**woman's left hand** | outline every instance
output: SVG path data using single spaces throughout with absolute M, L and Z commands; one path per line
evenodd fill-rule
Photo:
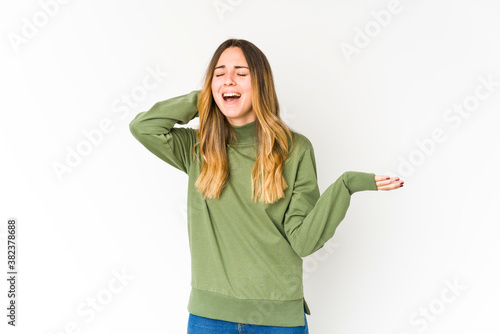
M 402 187 L 404 183 L 399 177 L 391 177 L 384 175 L 376 175 L 375 178 L 376 183 L 378 191 L 379 190 L 390 190 L 397 189 Z

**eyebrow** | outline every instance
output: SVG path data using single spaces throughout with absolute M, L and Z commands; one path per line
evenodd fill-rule
M 248 69 L 248 67 L 244 66 L 235 66 L 236 69 L 244 68 Z M 215 68 L 216 69 L 223 68 L 227 67 L 225 65 L 221 65 Z

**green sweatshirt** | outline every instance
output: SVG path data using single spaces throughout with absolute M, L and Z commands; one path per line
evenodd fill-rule
M 197 142 L 196 129 L 184 127 L 174 127 L 175 123 L 184 124 L 199 116 L 197 108 L 198 90 L 188 94 L 157 102 L 149 111 L 140 113 L 130 122 L 130 130 L 134 137 L 151 152 L 170 165 L 188 174 L 188 230 L 191 259 L 191 292 L 187 308 L 190 313 L 204 317 L 239 323 L 284 327 L 305 326 L 304 313 L 311 314 L 303 293 L 303 258 L 321 249 L 334 234 L 337 227 L 346 215 L 352 194 L 359 191 L 376 190 L 375 174 L 351 171 L 344 173 L 320 195 L 313 146 L 304 135 L 292 131 L 294 146 L 284 166 L 283 175 L 288 185 L 284 197 L 272 204 L 254 203 L 251 197 L 251 173 L 255 160 L 255 121 L 239 126 L 231 125 L 237 136 L 237 141 L 227 144 L 227 152 L 230 169 L 228 182 L 219 199 L 204 200 L 194 185 L 200 173 L 200 164 L 192 154 L 192 147 Z M 195 152 L 201 157 L 198 145 Z

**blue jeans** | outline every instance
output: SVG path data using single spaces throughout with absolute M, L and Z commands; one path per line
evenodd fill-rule
M 268 326 L 248 324 L 243 324 L 208 318 L 199 316 L 189 313 L 188 326 L 187 334 L 309 334 L 306 315 L 304 312 L 305 326 L 290 327 Z

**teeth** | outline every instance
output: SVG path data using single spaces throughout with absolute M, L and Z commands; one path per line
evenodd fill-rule
M 239 97 L 242 95 L 238 93 L 225 93 L 224 92 L 223 97 Z

